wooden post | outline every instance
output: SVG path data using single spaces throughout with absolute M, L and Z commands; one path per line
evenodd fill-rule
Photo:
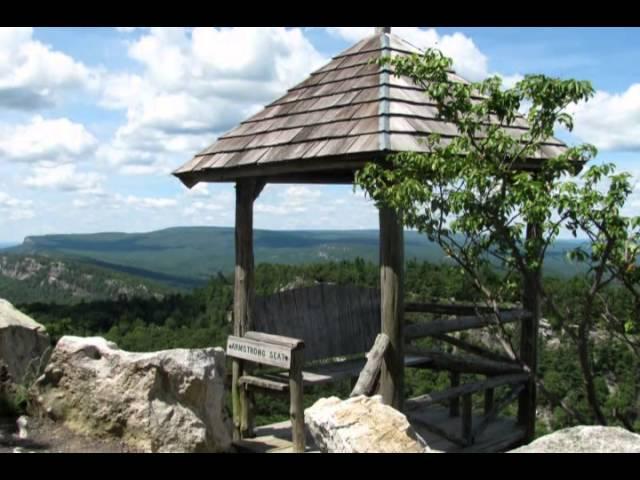
M 235 244 L 235 269 L 233 314 L 234 324 L 233 331 L 235 336 L 242 336 L 252 328 L 252 314 L 255 296 L 254 275 L 253 232 L 253 204 L 263 185 L 253 178 L 236 181 Z M 253 435 L 253 422 L 250 399 L 246 390 L 238 384 L 238 378 L 244 374 L 245 365 L 241 360 L 233 359 L 232 364 L 232 399 L 234 431 L 234 439 L 246 438 Z
M 398 410 L 402 410 L 404 397 L 404 339 L 403 325 L 404 321 L 403 292 L 404 247 L 402 223 L 397 212 L 387 207 L 380 207 L 380 266 L 381 288 L 381 332 L 389 336 L 390 344 L 385 353 L 380 376 L 380 390 L 384 403 L 393 407 Z
M 492 411 L 494 404 L 494 390 L 495 389 L 492 388 L 485 390 L 484 397 L 484 413 L 487 414 Z
M 472 430 L 472 396 L 470 393 L 462 396 L 462 437 L 467 443 L 471 444 Z
M 291 353 L 291 364 L 289 372 L 290 406 L 290 416 L 292 433 L 293 453 L 303 453 L 305 450 L 305 432 L 303 396 L 303 382 L 302 371 L 304 360 L 304 351 L 303 347 L 299 347 Z
M 534 439 L 536 414 L 536 388 L 535 379 L 537 368 L 537 350 L 539 323 L 541 316 L 541 293 L 539 289 L 539 283 L 541 279 L 541 270 L 537 269 L 525 276 L 523 284 L 523 308 L 531 312 L 531 316 L 522 320 L 521 324 L 520 357 L 524 364 L 528 366 L 530 371 L 530 378 L 519 397 L 518 412 L 518 423 L 525 428 L 524 442 L 529 443 Z M 528 224 L 526 234 L 528 240 L 539 238 L 541 234 L 541 225 Z
M 449 413 L 450 417 L 457 417 L 460 415 L 459 408 L 460 402 L 459 397 L 455 397 L 450 400 L 449 405 Z M 460 372 L 450 372 L 450 378 L 451 388 L 460 386 Z

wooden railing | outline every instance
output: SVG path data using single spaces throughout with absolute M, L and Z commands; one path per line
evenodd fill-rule
M 445 315 L 451 318 L 437 318 L 410 324 L 405 327 L 405 353 L 419 355 L 430 359 L 422 368 L 450 371 L 451 387 L 442 391 L 434 392 L 407 400 L 405 404 L 406 414 L 414 421 L 433 433 L 461 447 L 467 447 L 474 444 L 476 440 L 509 404 L 516 399 L 529 380 L 529 375 L 518 361 L 509 357 L 449 335 L 454 332 L 483 328 L 493 325 L 503 325 L 530 318 L 530 313 L 518 308 L 503 308 L 497 314 L 490 309 L 469 305 L 453 305 L 429 303 L 406 303 L 404 311 L 408 313 L 428 313 L 437 317 Z M 454 417 L 461 417 L 461 426 L 460 435 L 445 430 L 427 421 L 414 413 L 434 404 L 444 404 L 449 406 L 449 416 Z M 464 353 L 449 353 L 439 350 L 430 350 L 411 343 L 422 338 L 431 338 L 455 346 Z M 473 425 L 472 404 L 472 394 L 484 393 L 484 415 L 477 425 Z M 485 379 L 460 385 L 460 374 L 475 374 L 486 375 Z M 494 398 L 496 388 L 507 386 L 507 392 L 499 399 Z M 460 400 L 462 400 L 462 411 L 460 411 Z

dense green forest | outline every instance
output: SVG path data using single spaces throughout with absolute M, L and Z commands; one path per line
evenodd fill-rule
M 147 351 L 179 347 L 193 348 L 223 345 L 230 330 L 233 285 L 231 276 L 217 274 L 204 286 L 189 293 L 172 293 L 159 298 L 125 298 L 109 301 L 89 301 L 72 304 L 24 303 L 18 307 L 46 326 L 54 340 L 65 334 L 104 336 L 126 350 Z M 593 423 L 585 401 L 575 348 L 552 316 L 545 312 L 546 324 L 540 343 L 540 370 L 546 393 L 539 395 L 540 415 L 538 434 L 579 423 Z M 599 392 L 611 423 L 640 431 L 640 364 L 632 349 L 610 332 L 598 329 L 594 332 L 595 372 L 597 376 Z M 256 288 L 258 294 L 269 294 L 279 289 L 321 282 L 378 286 L 379 272 L 376 264 L 359 259 L 353 261 L 327 262 L 304 265 L 259 264 L 256 270 Z M 471 301 L 475 299 L 474 288 L 459 270 L 449 265 L 409 261 L 406 270 L 405 285 L 407 300 L 440 300 Z M 407 369 L 406 396 L 419 395 L 447 385 L 447 373 Z M 258 422 L 263 423 L 287 418 L 287 403 L 276 397 L 258 396 L 257 401 Z M 638 319 L 633 317 L 631 301 L 622 290 L 612 286 L 608 294 L 615 299 L 611 307 L 628 320 L 626 334 L 637 337 L 640 327 Z M 580 297 L 584 286 L 578 277 L 571 281 L 549 277 L 546 282 L 563 302 L 570 304 Z M 305 402 L 309 405 L 319 397 L 330 395 L 346 396 L 351 388 L 346 382 L 336 386 L 319 388 L 305 393 Z M 484 341 L 467 333 L 466 340 Z M 567 414 L 566 406 L 578 416 Z

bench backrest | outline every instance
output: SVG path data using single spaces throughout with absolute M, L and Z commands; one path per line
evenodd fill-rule
M 354 286 L 345 286 L 326 284 L 310 286 L 284 291 L 265 297 L 257 296 L 255 301 L 254 322 L 253 330 L 271 334 L 287 336 L 302 339 L 305 343 L 305 362 L 369 352 L 381 328 L 380 303 L 380 290 Z

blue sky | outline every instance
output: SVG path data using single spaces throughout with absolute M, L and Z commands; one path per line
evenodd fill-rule
M 29 29 L 0 28 L 0 241 L 20 241 L 27 235 L 108 231 L 145 231 L 177 225 L 233 225 L 233 186 L 210 184 L 187 190 L 169 173 L 222 133 L 266 105 L 332 57 L 373 31 L 373 27 L 256 28 L 220 29 L 211 27 L 194 29 L 41 28 Z M 640 28 L 474 28 L 396 27 L 393 31 L 419 47 L 437 46 L 454 59 L 455 69 L 463 76 L 475 81 L 491 74 L 501 74 L 507 83 L 517 81 L 523 74 L 534 73 L 591 80 L 598 93 L 589 104 L 575 106 L 575 137 L 599 147 L 598 161 L 613 161 L 639 178 L 640 122 Z M 257 202 L 255 225 L 259 228 L 377 228 L 377 212 L 361 193 L 354 194 L 351 187 L 282 185 L 267 187 Z M 635 191 L 628 208 L 640 214 L 640 190 Z

